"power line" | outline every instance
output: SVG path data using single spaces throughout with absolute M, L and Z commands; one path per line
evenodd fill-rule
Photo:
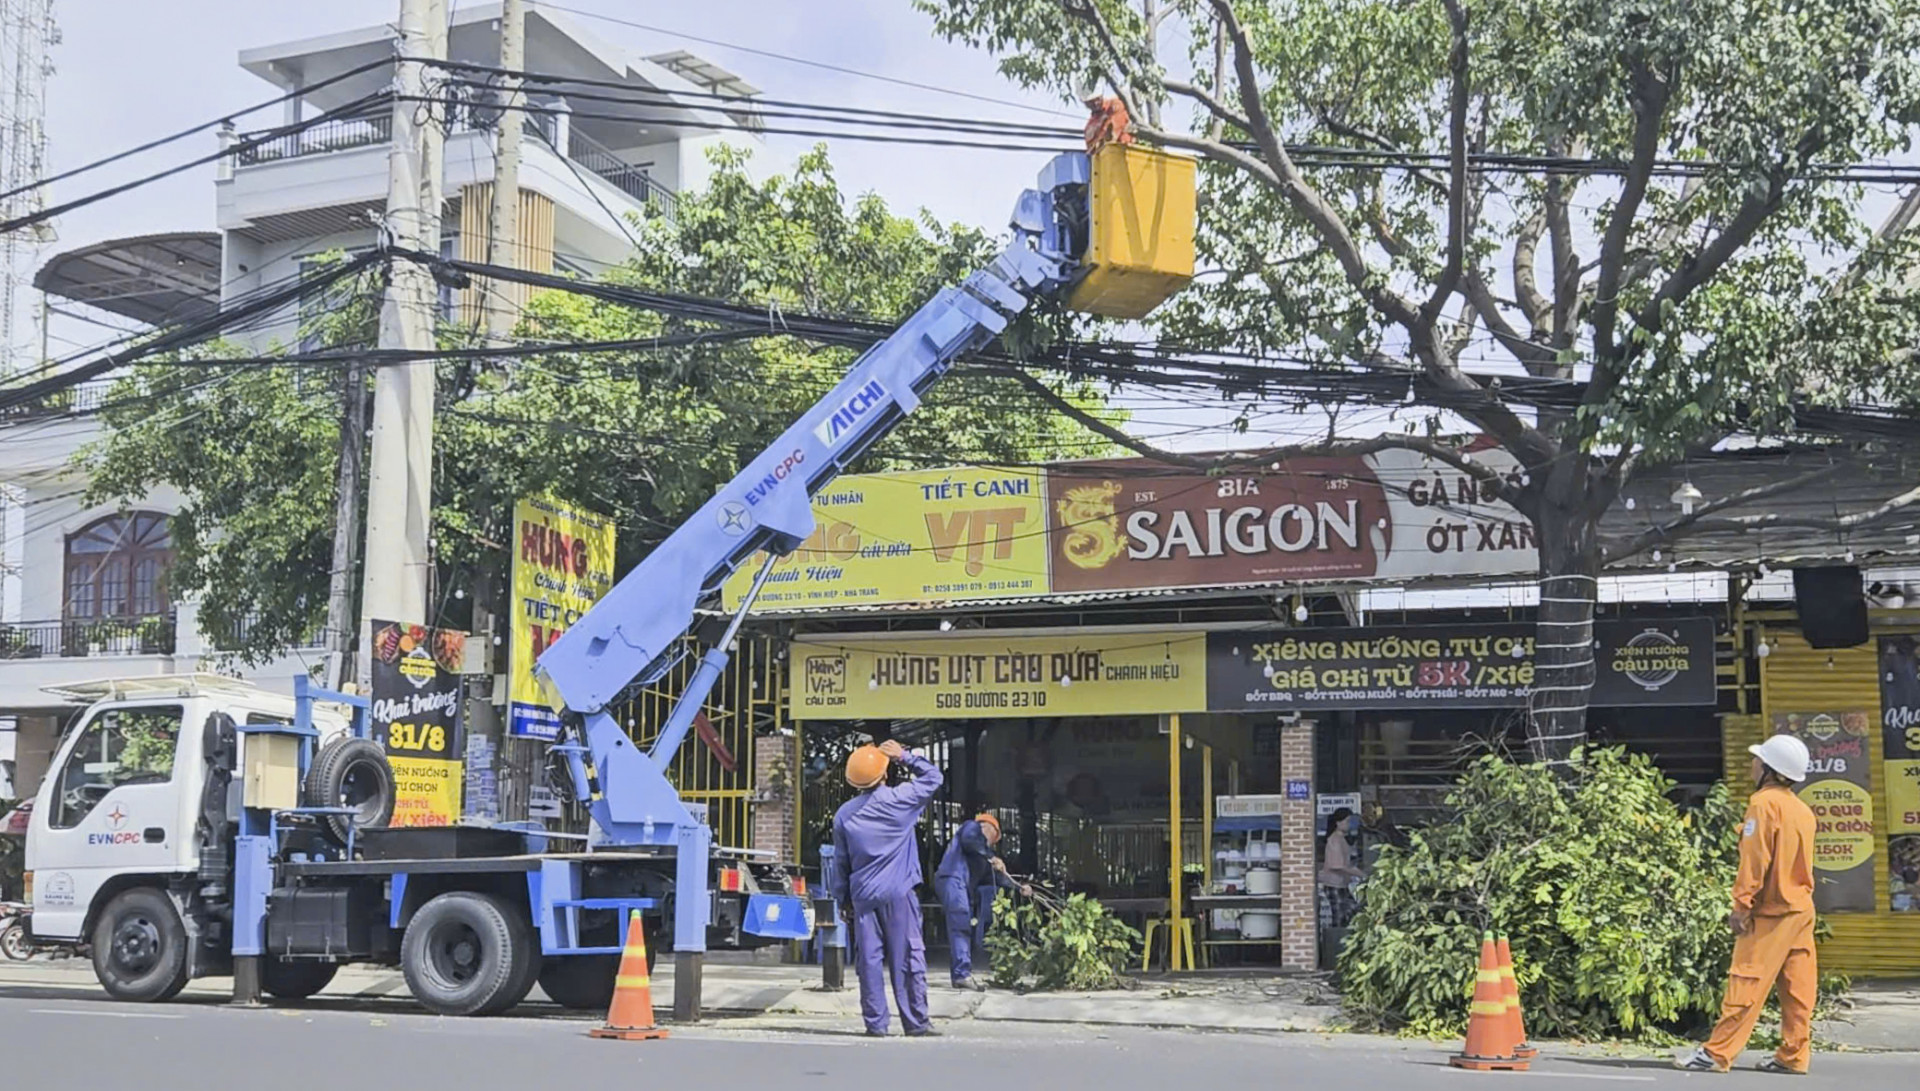
M 231 122 L 235 119 L 311 94 L 315 91 L 357 76 L 373 69 L 392 65 L 391 58 L 366 64 L 273 98 L 84 164 L 49 176 L 0 194 L 0 201 L 109 165 Z
M 297 134 L 322 123 L 353 114 L 387 97 L 387 91 L 381 91 L 320 114 L 313 118 L 272 129 L 245 139 L 233 146 L 64 203 L 0 223 L 0 235 L 18 230 L 200 166 L 251 150 L 279 138 Z
M 1035 112 L 1068 116 L 1065 111 L 963 91 L 773 51 L 700 36 L 543 1 L 542 7 L 662 35 L 838 73 L 956 97 Z

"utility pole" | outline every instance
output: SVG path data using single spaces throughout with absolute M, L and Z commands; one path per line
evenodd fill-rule
M 360 529 L 359 499 L 366 431 L 365 376 L 361 363 L 356 361 L 346 370 L 342 401 L 341 446 L 336 479 L 336 523 L 331 560 L 329 594 L 325 637 L 327 650 L 324 686 L 338 691 L 347 679 L 353 629 L 351 583 Z
M 492 191 L 489 261 L 493 264 L 517 268 L 521 264 L 518 242 L 519 178 L 525 98 L 520 77 L 510 75 L 501 77 L 495 170 Z M 524 70 L 525 42 L 525 13 L 523 0 L 503 0 L 500 33 L 500 67 L 512 73 Z M 507 285 L 495 283 L 485 297 L 488 342 L 495 347 L 506 343 L 517 318 L 517 307 L 513 305 L 516 294 Z
M 379 617 L 407 623 L 426 623 L 432 491 L 432 424 L 435 366 L 430 359 L 382 366 L 376 370 L 367 509 L 359 677 L 370 677 L 370 618 Z M 428 62 L 446 58 L 446 0 L 401 0 L 395 74 L 386 225 L 396 248 L 438 254 L 443 134 L 435 110 L 425 100 Z M 426 353 L 433 349 L 438 290 L 429 271 L 414 260 L 392 261 L 379 320 L 378 347 Z

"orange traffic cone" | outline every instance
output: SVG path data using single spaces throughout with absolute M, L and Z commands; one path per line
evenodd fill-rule
M 1450 1058 L 1448 1063 L 1454 1067 L 1484 1071 L 1499 1070 L 1528 1071 L 1530 1063 L 1514 1055 L 1508 1010 L 1494 937 L 1489 931 L 1483 937 L 1473 998 L 1470 1007 L 1470 1019 L 1463 1052 Z
M 1516 976 L 1513 965 L 1509 939 L 1504 934 L 1498 938 L 1497 947 L 1509 1020 L 1509 1033 L 1513 1046 L 1514 1055 L 1524 1060 L 1529 1060 L 1538 1055 L 1538 1050 L 1527 1039 Z
M 667 1038 L 668 1030 L 655 1026 L 642 918 L 636 909 L 631 916 L 627 939 L 616 978 L 616 986 L 605 1026 L 590 1031 L 591 1037 L 625 1040 L 641 1040 Z

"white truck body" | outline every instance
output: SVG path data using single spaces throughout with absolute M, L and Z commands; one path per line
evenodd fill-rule
M 237 723 L 293 720 L 294 699 L 216 675 L 183 675 L 114 679 L 63 687 L 59 694 L 92 702 L 65 732 L 36 799 L 25 849 L 25 867 L 32 877 L 32 928 L 37 939 L 81 941 L 102 891 L 117 889 L 131 880 L 156 879 L 194 874 L 200 868 L 200 848 L 193 832 L 204 787 L 203 726 L 214 713 L 225 712 Z M 151 749 L 127 763 L 124 739 L 117 746 L 105 738 L 108 723 L 119 715 L 177 722 L 173 749 L 166 757 L 166 776 Z M 346 718 L 317 710 L 324 738 L 347 728 Z

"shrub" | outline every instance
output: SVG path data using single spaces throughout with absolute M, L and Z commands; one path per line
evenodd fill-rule
M 1118 988 L 1124 984 L 1123 971 L 1139 951 L 1140 933 L 1113 916 L 1103 905 L 1080 894 L 1070 895 L 1056 912 L 1031 899 L 1017 903 L 1002 891 L 996 901 L 988 943 L 992 954 L 993 984 L 1004 989 L 1025 986 L 1035 990 L 1091 991 Z
M 1725 925 L 1741 817 L 1719 785 L 1699 810 L 1684 810 L 1667 797 L 1673 786 L 1646 758 L 1613 749 L 1583 752 L 1577 777 L 1563 781 L 1542 766 L 1518 764 L 1498 755 L 1483 756 L 1468 769 L 1447 798 L 1451 820 L 1414 834 L 1407 848 L 1384 848 L 1374 866 L 1339 962 L 1346 1005 L 1363 1024 L 1429 1033 L 1458 1033 L 1464 1028 L 1482 930 L 1508 933 L 1529 1028 L 1543 1036 L 1596 1037 L 1694 1029 L 1717 1015 L 1733 939 Z

